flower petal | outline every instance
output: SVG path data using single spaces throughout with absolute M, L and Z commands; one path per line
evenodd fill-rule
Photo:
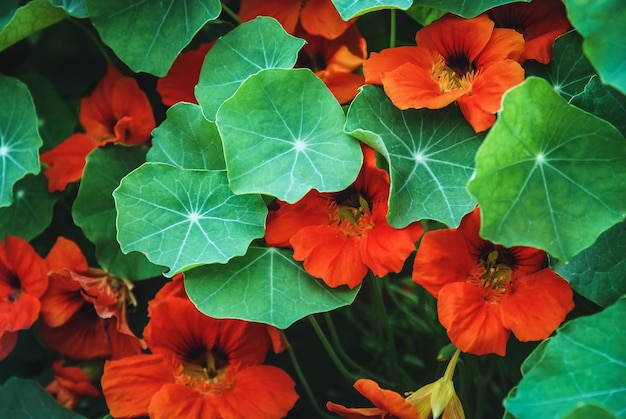
M 300 12 L 300 23 L 305 31 L 313 35 L 321 36 L 330 39 L 334 39 L 338 37 L 342 34 L 354 23 L 354 19 L 346 22 L 342 19 L 333 3 L 329 0 L 310 0 L 305 2 Z
M 574 308 L 573 292 L 569 284 L 550 269 L 546 268 L 538 272 L 520 278 L 516 281 L 512 290 L 506 295 L 501 304 L 501 313 L 503 326 L 511 330 L 520 341 L 530 341 L 546 339 L 565 319 L 566 315 Z
M 40 158 L 42 162 L 48 165 L 44 172 L 48 180 L 48 191 L 64 191 L 68 184 L 80 180 L 82 177 L 87 155 L 97 147 L 97 143 L 92 138 L 85 134 L 77 133 L 69 137 L 52 149 L 41 154 Z
M 300 229 L 307 226 L 322 225 L 329 223 L 329 215 L 328 211 L 329 197 L 314 190 L 306 194 L 306 195 L 294 204 L 280 203 L 277 210 L 271 210 L 268 215 L 266 225 L 265 241 L 269 246 L 282 247 L 291 247 L 290 240 Z
M 244 22 L 251 20 L 259 16 L 270 16 L 276 19 L 281 25 L 287 33 L 293 34 L 299 19 L 302 2 L 298 0 L 266 0 L 262 1 L 254 0 L 240 0 L 240 9 L 238 13 L 239 18 Z
M 402 46 L 400 47 L 384 49 L 378 53 L 372 52 L 369 58 L 363 62 L 363 72 L 366 84 L 374 84 L 383 85 L 382 74 L 389 72 L 406 63 L 412 63 L 426 71 L 431 69 L 433 62 L 433 58 L 429 50 L 425 48 L 412 46 Z
M 441 323 L 446 329 L 451 342 L 462 351 L 478 355 L 493 353 L 504 356 L 506 351 L 506 345 L 510 332 L 502 323 L 500 316 L 500 304 L 484 302 L 483 290 L 478 287 L 466 282 L 450 283 L 441 289 L 437 303 L 439 319 Z

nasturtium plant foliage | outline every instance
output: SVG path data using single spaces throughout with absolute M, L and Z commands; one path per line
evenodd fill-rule
M 452 418 L 620 418 L 625 416 L 626 227 L 626 21 L 621 0 L 367 0 L 6 0 L 0 6 L 0 417 L 110 418 L 178 418 L 440 417 Z

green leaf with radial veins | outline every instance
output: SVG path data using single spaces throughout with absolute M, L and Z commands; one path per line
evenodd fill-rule
M 165 76 L 176 57 L 206 23 L 217 18 L 221 12 L 221 2 L 217 0 L 93 0 L 87 0 L 87 9 L 91 20 L 103 42 L 109 46 L 121 60 L 135 72 L 146 72 L 158 76 Z
M 473 172 L 473 160 L 483 135 L 475 133 L 456 107 L 451 106 L 440 110 L 398 110 L 379 86 L 364 86 L 350 106 L 344 130 L 372 147 L 384 156 L 389 164 L 391 186 L 387 219 L 392 226 L 400 228 L 420 219 L 434 219 L 455 228 L 460 222 L 461 218 L 475 207 L 476 202 L 466 189 L 466 184 Z
M 275 19 L 267 17 L 259 17 L 251 21 L 243 23 L 233 30 L 218 39 L 215 44 L 206 55 L 195 91 L 195 95 L 203 110 L 205 116 L 211 121 L 215 121 L 217 110 L 223 102 L 232 96 L 241 85 L 245 79 L 261 70 L 271 68 L 292 68 L 296 63 L 299 51 L 306 41 L 289 35 Z
M 116 239 L 116 231 L 115 224 L 117 215 L 112 193 L 119 185 L 121 179 L 144 162 L 146 154 L 146 147 L 138 146 L 129 147 L 111 144 L 105 147 L 96 149 L 87 156 L 87 162 L 85 167 L 77 196 L 72 207 L 72 214 L 75 224 L 80 227 L 85 235 L 96 246 L 96 258 L 101 267 L 116 277 L 132 280 L 141 280 L 161 275 L 165 271 L 165 267 L 153 264 L 142 254 L 138 252 L 122 253 L 120 246 Z
M 596 73 L 593 67 L 583 53 L 582 48 L 582 39 L 580 35 L 574 31 L 572 31 L 557 38 L 554 44 L 552 61 L 547 65 L 543 65 L 533 60 L 525 61 L 524 66 L 527 72 L 527 76 L 538 76 L 547 80 L 559 94 L 569 101 L 573 96 L 582 92 L 589 81 Z
M 117 221 L 118 240 L 123 252 L 138 251 L 145 253 L 152 262 L 169 267 L 168 277 L 199 265 L 213 263 L 224 263 L 233 257 L 245 254 L 250 242 L 264 235 L 267 209 L 260 195 L 234 195 L 228 185 L 227 174 L 223 171 L 184 170 L 164 163 L 146 163 L 122 179 L 120 185 L 113 193 L 118 214 Z
M 573 288 L 580 294 L 599 305 L 605 307 L 613 303 L 620 297 L 626 293 L 626 222 L 622 222 L 604 232 L 593 245 L 575 256 L 570 263 L 556 268 L 556 272 L 567 280 Z
M 605 0 L 598 2 L 586 0 L 564 0 L 569 20 L 576 29 L 584 38 L 583 48 L 586 55 L 597 70 L 603 82 L 612 85 L 626 95 L 626 33 L 624 29 L 626 25 L 626 11 L 622 0 Z
M 606 120 L 613 124 L 625 137 L 626 135 L 626 100 L 626 96 L 610 86 L 601 83 L 596 75 L 588 81 L 583 92 L 573 97 L 570 101 L 571 104 Z
M 25 84 L 16 79 L 0 75 L 0 131 L 0 207 L 11 205 L 12 199 L 12 191 L 14 183 L 29 173 L 37 174 L 40 170 L 40 166 L 38 150 L 43 143 L 38 131 L 38 121 L 33 100 Z
M 323 82 L 308 69 L 268 69 L 263 70 L 247 79 L 232 97 L 225 102 L 218 111 L 216 123 L 222 138 L 230 185 L 235 193 L 260 193 L 273 196 L 290 203 L 297 201 L 313 188 L 323 192 L 344 190 L 357 178 L 362 162 L 362 154 L 358 141 L 343 132 L 345 118 L 343 110 Z
M 282 329 L 287 328 L 296 321 L 310 314 L 329 311 L 352 303 L 360 287 L 351 290 L 346 287 L 329 288 L 321 281 L 312 277 L 306 273 L 300 263 L 293 260 L 292 250 L 251 246 L 245 256 L 234 258 L 225 265 L 208 265 L 193 269 L 185 273 L 185 288 L 190 298 L 200 311 L 212 317 L 221 318 L 233 318 L 270 324 Z
M 33 0 L 19 7 L 8 21 L 5 21 L 5 25 L 0 28 L 0 52 L 21 40 L 39 31 L 68 17 L 68 14 L 62 9 L 51 4 L 50 0 Z
M 425 6 L 436 8 L 450 12 L 466 18 L 471 18 L 476 16 L 491 8 L 504 4 L 511 3 L 518 0 L 437 0 L 417 0 L 416 3 Z M 519 0 L 525 2 L 529 2 L 532 0 Z
M 161 162 L 171 164 L 183 169 L 220 170 L 225 170 L 225 165 L 221 140 L 219 133 L 215 124 L 205 119 L 199 106 L 194 104 L 180 102 L 168 109 L 166 118 L 152 133 L 152 145 L 147 155 L 147 160 L 151 162 Z
M 593 244 L 601 233 L 622 220 L 626 214 L 626 140 L 612 125 L 565 102 L 545 80 L 531 76 L 525 82 L 506 93 L 503 99 L 503 109 L 476 155 L 476 172 L 467 189 L 478 199 L 482 213 L 481 237 L 507 246 L 524 245 L 539 248 L 562 260 L 566 261 Z
M 407 10 L 412 4 L 414 0 L 332 0 L 333 3 L 344 21 L 347 21 L 352 18 L 361 15 L 374 11 L 384 9 L 396 9 Z
M 28 175 L 17 182 L 14 186 L 14 194 L 15 200 L 11 206 L 0 208 L 0 237 L 4 238 L 7 235 L 18 236 L 28 241 L 30 241 L 44 231 L 51 224 L 53 213 L 53 206 L 58 200 L 60 194 L 52 194 L 48 192 L 48 182 L 46 177 L 41 173 L 38 175 Z
M 551 418 L 561 418 L 569 414 L 576 408 L 586 404 L 595 405 L 610 412 L 617 417 L 624 417 L 624 401 L 626 397 L 626 336 L 621 326 L 626 323 L 626 299 L 622 298 L 613 305 L 594 315 L 578 318 L 567 323 L 557 331 L 556 335 L 548 340 L 546 346 L 542 345 L 540 358 L 529 368 L 524 368 L 525 372 L 514 395 L 507 397 L 504 401 L 505 408 L 518 419 Z

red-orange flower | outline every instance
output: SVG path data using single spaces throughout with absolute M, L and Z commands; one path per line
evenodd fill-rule
M 84 370 L 77 366 L 64 366 L 64 360 L 53 362 L 52 368 L 54 375 L 54 380 L 46 386 L 46 390 L 62 405 L 71 410 L 75 408 L 78 403 L 85 397 L 100 397 L 100 393 L 96 387 L 91 383 L 87 374 Z
M 38 331 L 43 341 L 49 348 L 73 359 L 88 359 L 97 357 L 114 359 L 141 353 L 143 343 L 131 332 L 126 319 L 126 306 L 133 303 L 133 296 L 127 283 L 112 276 L 102 270 L 88 267 L 87 262 L 76 244 L 60 236 L 46 258 L 49 268 L 49 286 L 41 301 L 42 323 Z
M 328 39 L 334 39 L 341 35 L 355 20 L 344 22 L 331 0 L 266 0 L 262 1 L 254 0 L 241 0 L 238 16 L 243 21 L 248 21 L 260 16 L 272 16 L 282 25 L 286 32 L 293 34 L 299 22 L 305 31 L 310 34 L 324 37 Z
M 494 124 L 496 112 L 500 110 L 502 96 L 506 91 L 524 80 L 524 71 L 517 60 L 524 49 L 524 40 L 522 35 L 511 29 L 494 28 L 494 22 L 484 14 L 468 20 L 449 13 L 418 31 L 416 35 L 417 46 L 412 46 L 386 49 L 378 53 L 372 53 L 369 59 L 364 62 L 363 67 L 366 83 L 383 85 L 385 92 L 394 104 L 400 109 L 417 108 L 440 109 L 456 101 L 464 115 L 476 132 L 484 131 Z
M 431 231 L 425 234 L 416 255 L 412 276 L 414 281 L 423 286 L 437 298 L 439 320 L 445 328 L 453 344 L 462 351 L 480 355 L 490 353 L 505 355 L 507 339 L 512 331 L 520 341 L 541 340 L 547 338 L 564 320 L 567 314 L 573 307 L 573 293 L 568 283 L 549 268 L 544 268 L 546 253 L 537 249 L 519 246 L 508 248 L 484 240 L 479 236 L 480 222 L 480 212 L 478 208 L 463 218 L 458 228 Z
M 493 8 L 487 12 L 497 27 L 514 29 L 522 34 L 525 40 L 525 49 L 519 59 L 522 64 L 525 60 L 533 59 L 544 64 L 548 64 L 552 56 L 552 48 L 556 38 L 573 28 L 567 18 L 565 6 L 561 0 L 536 0 L 529 3 L 511 3 Z
M 360 379 L 355 382 L 354 386 L 356 390 L 371 401 L 377 407 L 371 408 L 348 408 L 332 402 L 327 402 L 326 406 L 328 410 L 342 417 L 350 419 L 372 418 L 387 419 L 392 419 L 396 418 L 405 419 L 420 419 L 420 416 L 414 406 L 399 394 L 393 391 L 380 388 L 376 382 L 368 379 Z
M 17 341 L 17 331 L 30 328 L 37 319 L 40 312 L 40 298 L 44 293 L 48 285 L 47 268 L 43 259 L 39 256 L 28 242 L 18 237 L 12 236 L 6 236 L 6 243 L 0 242 L 0 359 L 4 359 L 13 349 Z
M 91 95 L 82 99 L 80 103 L 79 120 L 86 132 L 72 135 L 51 150 L 41 154 L 41 161 L 49 166 L 44 173 L 48 179 L 50 191 L 62 191 L 70 183 L 81 179 L 86 156 L 94 149 L 112 142 L 116 142 L 127 145 L 143 144 L 150 139 L 151 132 L 155 125 L 152 109 L 147 97 L 133 78 L 125 77 L 113 66 L 109 65 L 105 76 L 98 84 Z
M 158 79 L 156 88 L 162 99 L 163 104 L 167 106 L 171 106 L 179 102 L 197 103 L 194 93 L 195 86 L 197 85 L 205 56 L 214 44 L 214 42 L 202 43 L 197 49 L 181 53 L 176 59 L 169 70 L 166 76 Z
M 293 406 L 298 397 L 294 389 L 295 383 L 282 369 L 268 365 L 262 365 L 271 342 L 265 325 L 230 319 L 220 320 L 211 318 L 199 312 L 187 298 L 166 297 L 149 303 L 150 321 L 143 333 L 152 353 L 106 362 L 102 383 L 103 392 L 111 414 L 116 417 L 134 417 L 148 415 L 152 418 L 229 418 L 238 417 L 261 418 L 283 418 Z
M 310 35 L 306 33 L 296 33 L 299 37 L 304 38 L 307 42 L 302 49 L 297 66 L 310 68 L 327 86 L 340 104 L 344 104 L 352 100 L 358 92 L 358 88 L 364 84 L 364 75 L 353 72 L 361 66 L 367 54 L 366 41 L 361 35 L 356 25 L 352 25 L 340 36 L 332 41 L 324 37 Z
M 361 283 L 370 268 L 375 275 L 382 277 L 391 272 L 400 272 L 406 259 L 415 249 L 415 244 L 424 231 L 419 221 L 401 229 L 391 228 L 386 219 L 388 209 L 389 177 L 387 172 L 376 167 L 376 155 L 370 147 L 363 147 L 365 162 L 355 182 L 346 190 L 335 193 L 321 193 L 314 190 L 294 204 L 279 202 L 277 210 L 269 211 L 265 240 L 269 246 L 290 247 L 294 249 L 294 259 L 304 261 L 304 269 L 312 275 L 321 279 L 332 288 L 343 285 L 353 288 Z

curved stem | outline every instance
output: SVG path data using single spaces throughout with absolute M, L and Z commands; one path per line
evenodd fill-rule
M 330 343 L 326 337 L 319 324 L 313 315 L 306 316 L 307 317 L 312 326 L 325 349 L 338 370 L 346 379 L 352 383 L 358 378 L 346 368 L 340 359 Z
M 239 25 L 242 23 L 241 19 L 239 18 L 237 14 L 233 12 L 230 8 L 225 5 L 224 2 L 221 2 L 221 4 L 223 11 L 227 14 Z

